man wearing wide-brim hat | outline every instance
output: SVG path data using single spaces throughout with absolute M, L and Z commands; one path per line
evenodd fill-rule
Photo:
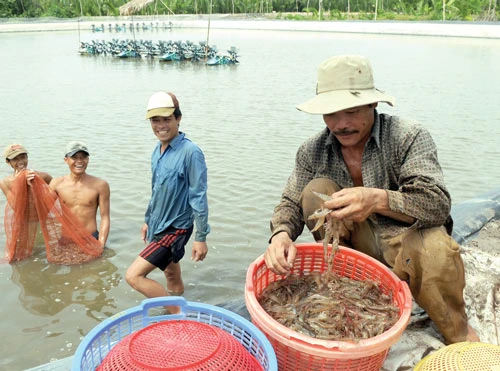
M 464 267 L 459 251 L 459 245 L 451 238 L 452 221 L 450 215 L 451 201 L 437 156 L 436 146 L 429 132 L 416 122 L 381 113 L 376 110 L 379 102 L 394 105 L 394 98 L 375 88 L 372 70 L 369 60 L 356 54 L 331 57 L 319 66 L 315 97 L 297 106 L 300 111 L 322 115 L 326 128 L 304 142 L 298 150 L 293 171 L 287 182 L 280 201 L 272 215 L 270 244 L 264 255 L 267 267 L 280 275 L 290 271 L 296 256 L 296 249 L 293 243 L 299 236 L 305 224 L 318 242 L 325 237 L 324 226 L 318 226 L 313 214 L 320 208 L 329 208 L 329 221 L 339 223 L 339 243 L 365 253 L 391 267 L 400 278 L 407 281 L 415 300 L 428 314 L 443 335 L 446 343 L 465 341 L 479 341 L 475 331 L 468 325 L 463 294 L 465 284 Z M 327 201 L 321 200 L 311 190 L 329 196 Z

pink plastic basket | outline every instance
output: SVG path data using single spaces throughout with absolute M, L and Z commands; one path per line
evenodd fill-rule
M 411 293 L 406 282 L 402 281 L 389 269 L 381 263 L 367 255 L 346 247 L 340 247 L 334 258 L 333 269 L 337 274 L 356 280 L 371 280 L 378 283 L 383 293 L 392 295 L 394 302 L 400 309 L 399 318 L 395 325 L 382 334 L 356 343 L 351 342 L 320 340 L 296 332 L 282 325 L 272 318 L 260 305 L 257 298 L 270 283 L 283 278 L 267 269 L 262 255 L 250 265 L 247 272 L 245 292 L 245 301 L 253 323 L 266 335 L 274 349 L 278 360 L 279 371 L 292 370 L 341 370 L 378 371 L 382 366 L 392 345 L 397 342 L 408 324 L 411 315 L 412 299 Z M 307 274 L 313 272 L 323 272 L 328 268 L 323 256 L 323 244 L 297 244 L 297 255 L 291 274 Z

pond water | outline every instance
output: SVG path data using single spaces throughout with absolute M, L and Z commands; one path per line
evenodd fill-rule
M 106 252 L 102 258 L 82 266 L 58 266 L 47 264 L 40 238 L 33 257 L 20 263 L 0 265 L 2 335 L 6 338 L 0 351 L 0 370 L 20 370 L 72 355 L 83 337 L 102 320 L 139 303 L 144 298 L 124 282 L 125 270 L 141 250 L 140 229 L 150 190 L 150 153 L 157 141 L 144 117 L 148 96 L 156 90 L 172 90 L 179 98 L 183 114 L 181 129 L 204 149 L 209 171 L 209 196 L 211 233 L 208 238 L 209 254 L 203 263 L 192 263 L 187 256 L 182 262 L 186 299 L 212 304 L 242 302 L 247 267 L 266 249 L 269 235 L 269 219 L 292 167 L 295 153 L 301 142 L 324 127 L 321 117 L 296 111 L 295 106 L 315 94 L 316 68 L 321 61 L 333 55 L 349 53 L 365 55 L 371 59 L 377 87 L 395 96 L 398 102 L 394 108 L 380 103 L 378 110 L 422 121 L 434 136 L 453 203 L 458 203 L 500 186 L 499 144 L 500 126 L 500 40 L 253 30 L 214 30 L 210 30 L 210 42 L 223 51 L 235 45 L 240 51 L 240 65 L 210 66 L 186 62 L 162 63 L 158 61 L 117 59 L 101 56 L 81 56 L 77 52 L 80 41 L 117 38 L 133 38 L 131 34 L 93 33 L 89 30 L 50 32 L 0 33 L 0 72 L 1 146 L 16 142 L 24 144 L 30 152 L 30 167 L 58 176 L 68 173 L 63 159 L 65 144 L 71 140 L 87 141 L 91 154 L 88 173 L 108 180 L 111 188 L 111 229 Z M 205 41 L 207 30 L 175 28 L 168 30 L 154 30 L 135 34 L 140 39 Z M 0 171 L 2 178 L 11 172 L 5 164 Z M 1 224 L 0 245 L 5 245 L 4 228 Z M 152 278 L 163 280 L 161 272 L 154 272 Z M 298 241 L 311 241 L 309 235 L 302 235 Z M 0 208 L 6 207 L 2 197 Z

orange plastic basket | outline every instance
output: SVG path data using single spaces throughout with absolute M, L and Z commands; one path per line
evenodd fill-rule
M 253 323 L 266 335 L 274 349 L 277 357 L 279 370 L 283 371 L 288 370 L 377 371 L 381 369 L 391 346 L 398 341 L 409 322 L 412 305 L 412 296 L 407 284 L 399 279 L 393 272 L 381 263 L 367 255 L 346 247 L 341 247 L 334 257 L 333 270 L 339 275 L 356 280 L 370 280 L 378 283 L 381 290 L 384 294 L 392 295 L 394 302 L 399 308 L 399 318 L 396 324 L 382 334 L 356 343 L 344 341 L 332 341 L 317 339 L 296 332 L 284 326 L 272 318 L 259 304 L 258 298 L 266 287 L 272 282 L 282 279 L 283 276 L 274 274 L 266 266 L 262 255 L 250 265 L 247 272 L 245 292 L 245 301 Z M 314 244 L 297 244 L 297 255 L 291 273 L 300 275 L 315 272 L 323 272 L 328 268 L 323 256 L 323 244 Z

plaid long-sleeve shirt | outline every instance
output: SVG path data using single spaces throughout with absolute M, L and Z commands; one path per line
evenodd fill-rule
M 415 121 L 404 120 L 398 117 L 385 114 L 379 114 L 375 110 L 375 121 L 369 141 L 366 143 L 362 161 L 363 186 L 387 190 L 390 209 L 395 212 L 402 213 L 412 217 L 417 221 L 411 227 L 422 228 L 446 225 L 450 234 L 452 223 L 450 216 L 451 199 L 444 183 L 444 178 L 438 159 L 436 146 L 429 132 Z M 271 231 L 273 235 L 281 231 L 286 231 L 295 241 L 304 229 L 304 219 L 299 201 L 302 190 L 313 178 L 328 178 L 334 180 L 342 189 L 355 186 L 342 156 L 340 144 L 327 127 L 325 129 L 304 142 L 297 151 L 294 169 L 286 184 L 280 202 L 275 208 L 271 221 Z M 378 214 L 374 214 L 369 217 L 380 229 L 380 233 L 386 235 L 394 235 L 402 232 L 409 225 Z

